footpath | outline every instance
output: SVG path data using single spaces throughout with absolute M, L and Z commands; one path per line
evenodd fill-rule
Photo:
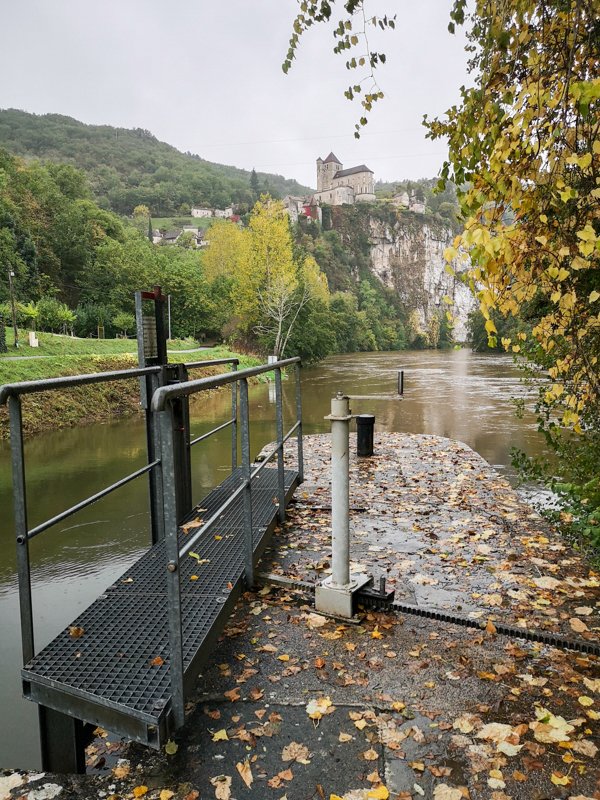
M 315 613 L 308 594 L 266 586 L 244 596 L 198 685 L 185 727 L 161 754 L 115 741 L 103 730 L 88 750 L 89 774 L 83 777 L 0 773 L 0 798 L 115 800 L 144 797 L 148 800 L 340 800 L 431 798 L 435 800 L 600 800 L 599 732 L 600 706 L 600 658 L 497 635 L 495 622 L 597 643 L 600 630 L 600 578 L 510 487 L 485 461 L 466 446 L 441 437 L 386 433 L 376 436 L 374 457 L 351 460 L 352 569 L 386 577 L 398 600 L 482 621 L 481 631 L 401 614 L 364 611 L 357 624 L 342 624 Z M 329 436 L 305 437 L 306 479 L 259 570 L 305 581 L 320 581 L 330 570 Z

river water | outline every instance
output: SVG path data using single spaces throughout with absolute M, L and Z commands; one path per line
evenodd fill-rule
M 331 357 L 315 367 L 303 369 L 302 382 L 304 433 L 327 432 L 330 397 L 338 391 L 359 397 L 351 402 L 353 413 L 375 413 L 377 430 L 436 434 L 465 442 L 514 482 L 516 477 L 510 466 L 510 448 L 517 447 L 532 455 L 544 454 L 544 443 L 530 409 L 517 419 L 510 398 L 525 397 L 527 407 L 533 399 L 519 381 L 519 373 L 509 357 L 480 355 L 461 350 L 354 354 Z M 147 479 L 142 477 L 41 535 L 31 543 L 32 578 L 37 651 L 58 634 L 142 553 L 150 542 Z M 26 443 L 27 483 L 30 528 L 143 465 L 145 458 L 145 434 L 143 420 L 137 417 L 101 425 L 45 433 Z M 0 444 L 0 709 L 0 767 L 40 768 L 36 705 L 21 699 L 19 672 L 21 664 L 19 620 L 12 511 L 9 448 Z M 226 476 L 230 465 L 230 434 L 227 429 L 193 449 L 194 502 Z M 252 455 L 275 436 L 272 385 L 250 386 Z M 230 394 L 225 392 L 198 399 L 192 405 L 192 432 L 195 437 L 230 417 Z M 295 408 L 293 380 L 284 383 L 286 430 L 292 422 Z M 395 399 L 398 369 L 405 370 L 405 392 L 403 400 Z

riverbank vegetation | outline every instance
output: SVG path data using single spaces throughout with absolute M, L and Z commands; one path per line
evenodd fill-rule
M 383 286 L 370 270 L 369 211 L 352 207 L 331 210 L 323 225 L 305 218 L 292 227 L 281 203 L 265 195 L 254 204 L 245 226 L 217 220 L 205 234 L 210 246 L 198 249 L 185 237 L 175 245 L 154 245 L 147 239 L 149 218 L 127 220 L 99 207 L 92 199 L 86 176 L 68 164 L 26 163 L 0 149 L 0 260 L 10 268 L 0 271 L 0 312 L 6 322 L 12 321 L 11 284 L 18 323 L 25 329 L 58 333 L 72 332 L 80 338 L 130 336 L 134 333 L 133 296 L 136 289 L 158 285 L 171 297 L 171 326 L 174 337 L 226 341 L 232 346 L 258 352 L 301 355 L 305 361 L 314 361 L 336 352 L 399 349 L 408 346 L 438 346 L 451 343 L 451 330 L 441 317 L 437 326 L 423 328 L 414 309 L 402 303 L 397 294 Z M 387 218 L 392 210 L 374 205 L 372 212 Z
M 117 417 L 140 413 L 138 378 L 128 380 L 82 386 L 66 391 L 52 391 L 24 396 L 22 404 L 23 429 L 27 436 L 47 430 L 83 424 L 104 422 Z M 0 384 L 73 375 L 137 368 L 137 354 L 131 351 L 132 341 L 106 340 L 101 342 L 91 341 L 91 353 L 73 352 L 69 355 L 58 355 L 22 360 L 0 360 Z M 253 355 L 235 353 L 224 347 L 213 347 L 194 352 L 171 351 L 168 358 L 171 363 L 185 363 L 234 357 L 239 358 L 239 369 L 258 365 L 262 361 Z M 190 377 L 196 378 L 218 373 L 227 369 L 223 366 L 190 368 Z M 0 406 L 0 440 L 9 438 L 7 408 Z M 56 336 L 55 340 L 62 340 L 66 351 L 79 340 Z M 124 351 L 124 346 L 129 348 L 131 352 Z M 94 352 L 100 344 L 102 348 Z

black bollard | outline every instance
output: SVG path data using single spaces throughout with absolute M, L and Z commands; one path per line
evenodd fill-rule
M 357 427 L 357 456 L 362 457 L 369 457 L 373 455 L 374 445 L 374 432 L 375 416 L 371 414 L 361 414 L 356 417 Z

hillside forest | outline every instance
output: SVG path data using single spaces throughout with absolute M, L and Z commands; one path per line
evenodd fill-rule
M 172 335 L 214 340 L 225 339 L 238 347 L 281 354 L 299 353 L 309 362 L 335 352 L 402 348 L 412 344 L 427 346 L 427 332 L 421 330 L 416 316 L 374 277 L 369 269 L 369 240 L 363 233 L 345 247 L 337 230 L 323 230 L 318 223 L 307 219 L 292 227 L 281 203 L 264 194 L 254 205 L 242 227 L 225 220 L 215 221 L 206 234 L 210 246 L 199 251 L 185 235 L 176 245 L 153 246 L 148 237 L 149 218 L 143 211 L 128 219 L 97 205 L 86 175 L 71 165 L 24 160 L 0 149 L 0 263 L 11 266 L 20 324 L 41 330 L 73 332 L 76 336 L 95 336 L 101 325 L 106 336 L 134 334 L 133 292 L 157 284 L 172 297 Z M 10 319 L 8 276 L 3 269 L 0 273 L 0 307 L 6 319 Z M 440 320 L 435 336 L 436 345 L 450 344 L 451 330 L 448 321 Z M 352 217 L 366 212 L 351 206 L 345 212 Z

